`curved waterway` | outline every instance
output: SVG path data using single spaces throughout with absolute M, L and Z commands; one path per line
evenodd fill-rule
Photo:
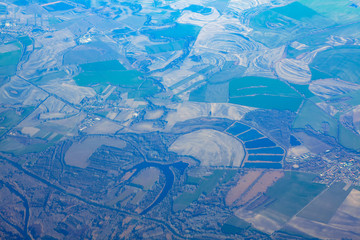
M 183 162 L 178 162 L 171 164 L 163 164 L 151 162 L 142 162 L 129 170 L 127 171 L 131 171 L 135 169 L 136 169 L 134 176 L 142 170 L 149 167 L 154 167 L 159 169 L 165 176 L 165 184 L 162 190 L 151 204 L 140 213 L 141 215 L 145 214 L 164 199 L 172 187 L 174 182 L 175 177 L 173 172 L 170 168 L 170 166 L 177 168 L 180 172 L 182 175 L 188 164 Z

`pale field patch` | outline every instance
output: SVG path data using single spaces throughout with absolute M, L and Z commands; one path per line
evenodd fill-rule
M 256 182 L 254 186 L 252 186 L 250 190 L 246 192 L 242 198 L 241 197 L 240 201 L 236 202 L 236 205 L 240 206 L 245 204 L 259 195 L 266 192 L 267 188 L 271 186 L 279 179 L 285 175 L 282 171 L 270 171 L 265 173 L 264 174 L 264 175 L 260 177 L 260 179 Z
M 189 155 L 199 160 L 203 166 L 227 166 L 240 167 L 245 155 L 245 151 L 243 147 L 242 143 L 233 137 L 221 132 L 215 130 L 207 129 L 204 129 L 196 131 L 181 136 L 170 146 L 169 151 L 173 151 L 180 155 Z
M 35 127 L 24 127 L 21 129 L 21 133 L 24 134 L 29 135 L 31 137 L 37 133 L 39 130 L 40 132 L 40 129 Z
M 122 125 L 121 125 L 106 119 L 102 119 L 98 121 L 96 121 L 94 125 L 90 127 L 85 129 L 84 131 L 89 134 L 114 134 L 118 131 L 124 128 L 123 127 Z
M 226 103 L 208 103 L 186 102 L 170 105 L 168 106 L 176 111 L 170 111 L 167 116 L 166 120 L 168 123 L 166 127 L 167 131 L 171 129 L 177 122 L 181 122 L 192 119 L 204 117 L 227 118 L 233 120 L 241 120 L 245 114 L 255 109 L 250 107 L 242 106 L 234 104 Z
M 242 196 L 251 184 L 260 176 L 262 172 L 261 170 L 256 170 L 258 171 L 251 171 L 249 172 L 245 175 L 241 177 L 236 186 L 231 189 L 228 193 L 225 199 L 225 201 L 226 205 L 230 206 L 231 205 L 238 199 Z
M 275 231 L 280 229 L 282 227 L 281 220 L 275 219 L 271 215 L 270 217 L 247 210 L 244 208 L 239 208 L 235 213 L 236 216 L 250 223 L 257 229 L 266 233 L 271 234 Z M 280 215 L 282 214 L 276 214 L 279 219 L 285 219 L 287 218 Z
M 20 48 L 14 44 L 4 44 L 0 45 L 0 53 L 5 53 L 15 51 L 20 50 Z
M 310 152 L 309 149 L 302 145 L 294 147 L 293 147 L 289 149 L 287 154 L 288 154 L 289 157 L 300 157 L 302 155 Z
M 308 235 L 321 239 L 359 239 L 360 233 L 360 191 L 353 189 L 337 210 L 333 217 L 329 220 L 328 224 L 315 221 L 300 217 L 294 217 L 286 224 L 289 226 Z
M 148 190 L 151 189 L 154 184 L 159 181 L 160 170 L 156 168 L 152 167 L 150 167 L 141 171 L 132 181 L 133 183 L 138 184 L 144 187 L 144 190 Z
M 360 223 L 360 191 L 353 189 L 334 215 L 330 221 L 330 224 L 343 229 L 357 233 L 360 235 L 360 227 L 359 229 Z
M 285 80 L 292 83 L 299 84 L 303 84 L 308 83 L 311 79 L 311 74 L 310 69 L 307 63 L 303 61 L 294 59 L 283 59 L 281 60 L 275 64 L 275 68 L 276 72 L 280 79 Z
M 108 118 L 112 120 L 116 117 L 118 113 L 116 112 L 110 112 L 105 116 Z
M 358 239 L 359 235 L 357 232 L 357 234 L 348 230 L 339 228 L 330 224 L 326 224 L 315 221 L 312 221 L 304 218 L 298 217 L 294 217 L 288 224 L 289 226 L 316 238 L 323 239 Z
M 82 168 L 86 168 L 90 162 L 88 160 L 93 153 L 101 146 L 104 145 L 112 147 L 120 148 L 124 148 L 127 144 L 125 142 L 119 139 L 102 136 L 91 136 L 80 142 L 74 142 L 71 146 L 67 151 L 65 155 L 65 161 L 68 165 Z
M 46 84 L 42 86 L 42 88 L 49 92 L 57 95 L 61 97 L 74 104 L 79 104 L 84 97 L 90 97 L 88 98 L 95 97 L 96 93 L 93 88 L 87 87 L 78 86 L 72 81 L 61 82 L 55 81 L 51 81 Z
M 37 69 L 45 69 L 54 68 L 62 65 L 62 55 L 65 50 L 70 48 L 76 46 L 76 42 L 74 40 L 74 36 L 69 29 L 66 28 L 64 29 L 42 35 L 36 38 L 35 44 L 36 44 L 34 51 L 30 56 L 28 60 L 24 63 L 19 71 L 19 75 L 25 78 L 31 78 L 37 76 Z
M 208 23 L 216 20 L 216 19 L 220 17 L 220 15 L 219 13 L 215 8 L 211 8 L 212 10 L 211 14 L 208 14 L 204 15 L 200 13 L 196 13 L 191 11 L 183 11 L 182 15 L 177 19 L 177 22 L 185 24 L 199 25 L 198 26 L 202 27 Z
M 159 110 L 147 111 L 144 117 L 144 119 L 149 120 L 154 120 L 159 118 L 163 115 L 164 111 L 160 109 Z
M 310 85 L 309 86 L 309 90 L 316 95 L 323 98 L 328 99 L 335 96 L 344 94 L 344 93 L 360 89 L 360 85 L 340 80 L 340 79 L 329 78 L 327 79 L 323 79 L 312 81 Z

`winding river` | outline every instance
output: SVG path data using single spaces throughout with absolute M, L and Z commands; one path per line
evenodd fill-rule
M 145 214 L 150 211 L 150 210 L 164 199 L 172 187 L 174 182 L 175 176 L 173 172 L 170 168 L 170 166 L 177 168 L 180 172 L 182 175 L 188 164 L 183 162 L 178 162 L 171 164 L 163 164 L 151 162 L 143 162 L 139 164 L 128 170 L 128 172 L 132 171 L 136 169 L 134 176 L 140 172 L 142 170 L 149 167 L 154 167 L 159 169 L 165 176 L 165 184 L 162 190 L 161 191 L 151 204 L 140 213 L 141 215 Z

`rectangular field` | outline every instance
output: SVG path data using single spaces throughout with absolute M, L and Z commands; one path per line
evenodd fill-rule
M 242 78 L 236 78 L 231 80 L 229 86 L 229 102 L 231 103 L 254 107 L 269 109 L 288 110 L 292 111 L 296 111 L 299 107 L 303 100 L 300 94 L 289 86 L 280 80 L 260 77 L 244 77 Z
M 326 186 L 322 184 L 312 182 L 315 175 L 307 173 L 296 172 L 286 171 L 284 177 L 279 180 L 272 186 L 268 190 L 265 194 L 275 200 L 274 202 L 267 206 L 263 212 L 273 213 L 271 214 L 279 213 L 285 216 L 289 219 L 297 213 L 309 203 L 309 202 L 326 188 Z
M 331 185 L 331 186 L 309 205 L 300 212 L 297 216 L 320 222 L 327 224 L 336 212 L 338 208 L 343 202 L 351 191 L 352 189 L 351 187 L 344 191 L 346 184 L 341 182 L 338 182 Z
M 239 199 L 256 179 L 261 175 L 262 171 L 260 170 L 256 170 L 254 171 L 249 171 L 248 173 L 241 177 L 236 186 L 235 186 L 228 192 L 226 197 L 225 200 L 226 205 L 230 206 L 231 205 Z
M 314 130 L 334 137 L 337 138 L 338 129 L 337 126 L 337 121 L 317 106 L 313 103 L 311 101 L 307 101 L 303 106 L 293 124 L 293 128 L 306 128 L 307 125 L 310 125 Z

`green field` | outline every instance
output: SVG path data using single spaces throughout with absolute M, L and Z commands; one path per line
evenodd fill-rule
M 20 121 L 22 118 L 22 114 L 17 113 L 17 111 L 13 109 L 8 109 L 0 113 L 0 126 L 6 128 L 12 127 L 16 125 L 18 121 Z
M 221 71 L 215 73 L 207 79 L 208 82 L 212 84 L 217 84 L 226 82 L 230 82 L 228 81 L 235 78 L 239 78 L 239 76 L 242 76 L 246 70 L 246 68 L 242 66 L 237 65 L 234 61 L 226 61 L 224 65 L 222 66 Z
M 290 84 L 293 88 L 306 98 L 310 98 L 314 96 L 315 96 L 309 89 L 309 85 L 304 85 L 294 84 Z
M 312 9 L 322 15 L 337 22 L 342 24 L 347 23 L 358 21 L 358 20 L 360 16 L 360 8 L 356 8 L 351 6 L 351 1 L 347 0 L 329 0 L 325 1 L 303 0 L 299 0 L 298 2 Z
M 11 75 L 15 74 L 17 67 L 17 65 L 21 57 L 21 51 L 22 45 L 18 42 L 14 42 L 4 45 L 16 45 L 18 48 L 18 50 L 9 51 L 9 52 L 0 53 L 0 75 L 10 76 Z
M 183 24 L 175 23 L 175 25 L 168 28 L 162 28 L 154 30 L 144 30 L 143 33 L 148 35 L 152 38 L 157 39 L 173 39 L 177 40 L 189 38 L 196 38 L 201 29 L 199 26 L 188 24 Z
M 360 101 L 360 90 L 354 90 L 354 91 L 336 96 L 333 97 L 329 99 L 330 104 L 336 108 L 340 109 L 344 109 L 343 108 L 344 103 L 345 103 L 353 107 L 359 105 Z M 341 112 L 334 116 L 338 117 L 342 112 Z
M 82 86 L 89 86 L 93 88 L 98 93 L 102 92 L 104 88 L 108 85 L 118 86 L 126 89 L 129 93 L 129 98 L 141 99 L 148 96 L 152 96 L 160 91 L 160 87 L 156 84 L 154 80 L 150 79 L 143 79 L 141 78 L 143 74 L 141 72 L 134 70 L 126 70 L 124 66 L 120 62 L 116 60 L 108 61 L 90 63 L 79 65 L 83 71 L 78 75 L 74 79 L 77 85 Z M 44 79 L 39 79 L 42 81 Z
M 101 85 L 108 84 L 125 87 L 134 88 L 138 87 L 143 81 L 138 78 L 143 74 L 135 70 L 126 70 L 124 66 L 117 61 L 116 60 L 112 61 L 107 61 L 83 64 L 79 66 L 84 70 L 74 78 L 77 84 L 81 86 L 90 86 L 99 84 Z
M 207 89 L 207 84 L 206 84 L 196 89 L 191 92 L 189 97 L 189 101 L 198 102 L 205 102 L 205 98 Z
M 175 211 L 179 211 L 184 209 L 199 198 L 201 194 L 205 194 L 206 195 L 210 193 L 215 187 L 219 182 L 224 183 L 230 180 L 236 173 L 236 171 L 232 170 L 215 170 L 212 175 L 202 178 L 199 182 L 199 184 L 197 179 L 193 179 L 195 180 L 195 184 L 198 185 L 198 186 L 195 192 L 191 193 L 187 192 L 185 192 L 175 199 L 173 205 L 173 210 Z M 222 179 L 222 181 L 219 180 Z
M 291 30 L 293 30 L 296 26 L 293 20 L 287 17 L 272 10 L 261 12 L 255 16 L 250 20 L 250 27 L 254 30 L 251 35 L 251 36 L 255 41 L 263 43 L 266 46 L 272 48 L 280 46 L 284 44 L 289 41 L 288 39 L 294 38 L 294 34 L 291 34 Z M 271 28 L 267 26 L 276 26 Z
M 42 129 L 34 135 L 34 137 L 39 138 L 46 140 L 47 140 L 54 134 L 56 134 L 56 136 L 50 140 L 53 142 L 56 142 L 60 140 L 64 135 L 60 134 L 61 132 L 65 134 L 66 132 L 60 130 L 60 131 L 49 130 L 49 129 L 45 127 L 45 129 Z
M 172 90 L 177 88 L 187 83 L 200 75 L 205 73 L 213 68 L 213 66 L 209 66 L 189 76 L 174 84 L 169 87 Z M 194 84 L 198 84 L 201 82 L 197 82 Z M 189 88 L 191 88 L 190 86 Z
M 179 196 L 179 197 L 174 200 L 173 207 L 174 211 L 177 211 L 182 210 L 189 206 L 192 202 L 196 201 L 200 196 L 201 194 L 205 194 L 205 195 L 212 191 L 213 189 L 217 184 L 224 173 L 224 171 L 220 170 L 215 170 L 213 174 L 208 177 L 204 177 L 195 192 L 191 193 L 185 192 Z
M 268 109 L 286 110 L 293 111 L 293 112 L 297 110 L 300 105 L 303 99 L 299 98 L 289 97 L 276 96 L 262 95 L 258 95 L 256 96 L 246 96 L 236 97 L 230 98 L 229 102 L 232 103 L 252 107 Z
M 55 79 L 64 78 L 67 76 L 67 73 L 63 71 L 59 71 L 61 72 L 54 72 L 46 74 L 40 77 L 35 77 L 37 78 L 30 79 L 30 81 L 37 84 L 38 85 L 43 85 L 48 84 L 48 82 Z
M 0 66 L 0 76 L 11 76 L 15 74 L 17 69 L 17 65 L 11 65 L 9 66 Z
M 310 67 L 311 75 L 311 80 L 325 79 L 329 78 L 333 77 L 332 76 L 328 74 L 314 68 Z
M 300 42 L 309 46 L 312 46 L 317 47 L 324 44 L 328 41 L 329 36 L 333 35 L 334 36 L 341 36 L 345 38 L 359 38 L 360 34 L 360 23 L 354 23 L 350 24 L 346 24 L 340 27 L 323 29 L 323 31 L 319 31 L 313 34 L 310 34 L 300 40 Z
M 195 5 L 191 5 L 188 7 L 184 8 L 184 10 L 189 10 L 193 12 L 199 13 L 205 15 L 209 14 L 210 12 L 211 14 L 211 8 L 203 7 L 205 6 Z
M 30 142 L 26 142 L 26 139 L 20 139 L 9 137 L 0 141 L 0 151 L 1 151 L 13 154 L 17 156 L 22 155 L 28 153 L 35 153 L 43 151 L 49 147 L 55 144 L 54 140 L 50 142 L 42 141 L 41 141 L 37 139 L 31 140 Z
M 4 66 L 17 65 L 18 62 L 21 56 L 21 52 L 20 50 L 16 50 L 16 51 L 7 52 L 3 53 L 0 53 L 0 67 Z
M 157 25 L 160 26 L 164 26 L 175 23 L 177 18 L 181 15 L 181 13 L 180 9 L 171 11 L 167 11 L 166 9 L 161 9 L 163 8 L 159 6 L 161 4 L 160 1 L 156 0 L 155 2 L 154 0 L 154 6 L 157 7 L 158 5 L 160 11 L 149 11 L 147 14 L 152 17 L 150 18 L 155 21 L 156 21 Z M 137 28 L 141 28 L 142 27 L 144 22 L 146 22 L 146 18 L 147 17 L 143 16 L 144 18 L 143 22 L 138 25 Z M 135 27 L 129 24 L 126 24 L 134 28 L 136 28 Z
M 277 181 L 273 186 L 269 187 L 265 194 L 267 196 L 271 198 L 272 200 L 270 204 L 263 206 L 257 209 L 262 215 L 269 216 L 274 219 L 281 222 L 286 221 L 296 214 L 303 208 L 320 193 L 327 187 L 325 185 L 312 182 L 313 179 L 316 175 L 308 173 L 294 172 L 285 171 L 285 176 Z
M 235 216 L 231 216 L 224 224 L 221 229 L 222 232 L 226 234 L 240 234 L 244 232 L 244 230 L 252 226 L 251 225 L 251 224 Z
M 341 124 L 339 124 L 339 135 L 338 140 L 340 144 L 347 148 L 355 150 L 359 152 L 360 152 L 360 135 L 345 127 Z
M 326 28 L 335 24 L 334 20 L 320 13 L 318 10 L 308 6 L 301 1 L 296 1 L 284 6 L 272 8 L 261 12 L 250 19 L 250 27 L 255 30 L 251 33 L 251 37 L 255 40 L 262 43 L 268 47 L 276 47 L 290 42 L 301 36 L 301 41 L 310 32 Z M 301 24 L 301 28 L 297 27 Z
M 185 48 L 187 43 L 187 42 L 183 40 L 178 40 L 180 41 L 176 41 L 162 44 L 152 45 L 145 46 L 146 50 L 148 54 L 155 54 L 165 52 L 181 50 Z
M 90 86 L 100 84 L 108 84 L 130 88 L 135 88 L 139 86 L 142 82 L 138 77 L 142 75 L 138 71 L 134 70 L 130 70 L 128 71 L 105 71 L 89 72 L 85 72 L 81 73 L 74 78 L 75 82 L 80 86 Z
M 338 134 L 338 125 L 337 120 L 332 117 L 325 112 L 310 101 L 307 101 L 303 106 L 293 124 L 293 128 L 305 128 L 309 126 L 316 131 L 320 132 L 328 135 L 337 138 Z
M 189 176 L 187 176 L 185 183 L 186 184 L 193 185 L 197 185 L 201 182 L 201 178 L 197 177 Z
M 63 22 L 61 20 L 53 16 L 49 16 L 51 17 L 48 17 L 48 22 L 50 26 L 55 26 L 57 24 Z
M 333 137 L 342 145 L 347 148 L 360 152 L 360 135 L 349 129 L 345 127 L 336 119 L 328 114 L 318 107 L 311 101 L 307 101 L 303 106 L 296 118 L 293 124 L 293 128 L 299 128 L 304 129 L 309 126 L 314 130 L 320 133 L 328 135 Z M 360 102 L 360 95 L 357 91 L 346 95 L 347 96 L 352 96 L 352 98 L 346 102 L 350 104 L 358 105 L 358 99 Z
M 207 84 L 207 87 L 205 95 L 205 102 L 218 103 L 224 103 L 228 102 L 229 98 L 229 83 L 225 82 L 226 83 Z
M 336 77 L 348 82 L 360 83 L 360 78 L 359 80 L 360 72 L 360 46 L 339 46 L 324 51 L 317 54 L 310 66 L 315 73 L 321 73 L 326 76 Z M 318 77 L 316 74 L 314 78 L 325 78 L 323 77 Z
M 52 4 L 44 6 L 45 9 L 50 12 L 57 11 L 64 11 L 75 8 L 73 6 L 68 4 L 64 2 L 55 2 Z
M 350 99 L 346 101 L 346 103 L 352 106 L 356 106 L 359 105 L 360 101 L 360 90 L 356 90 L 356 91 L 351 92 L 347 94 L 339 96 L 338 98 L 340 98 L 346 96 L 350 97 Z M 332 98 L 332 100 L 336 99 L 337 98 Z
M 346 190 L 342 189 L 347 185 L 341 182 L 338 182 L 333 184 L 309 205 L 300 212 L 297 216 L 320 222 L 327 224 L 336 212 L 338 208 L 346 198 L 352 189 L 351 187 Z
M 244 73 L 245 69 L 244 67 L 237 66 L 233 61 L 229 61 L 224 64 L 221 71 L 214 74 L 207 79 L 207 83 L 195 89 L 190 92 L 189 101 L 200 102 L 209 102 L 224 103 L 228 102 L 229 94 L 229 80 L 235 77 L 240 76 Z M 196 74 L 193 75 L 186 80 L 185 79 L 173 85 L 175 86 L 186 83 L 195 77 L 199 76 L 199 74 L 206 74 L 212 70 L 213 66 L 210 66 L 203 69 Z
M 237 170 L 226 170 L 225 175 L 223 175 L 223 176 L 220 183 L 225 183 L 229 181 L 237 174 Z
M 273 24 L 279 28 L 285 29 L 288 28 L 292 28 L 296 26 L 294 22 L 290 19 L 283 15 L 277 12 L 273 9 L 271 10 L 265 11 L 258 14 L 253 18 L 251 19 L 250 23 L 250 27 L 256 29 L 268 29 L 266 23 L 270 23 L 269 22 Z
M 242 78 L 235 78 L 230 81 L 230 96 L 244 96 L 257 94 L 266 95 L 271 95 L 289 97 L 300 97 L 298 93 L 285 83 L 277 79 L 273 79 L 261 77 L 244 77 Z
M 15 126 L 23 119 L 31 113 L 34 109 L 34 107 L 23 107 L 25 108 L 17 109 L 18 110 L 12 109 L 8 109 L 0 113 L 0 125 L 1 129 L 5 131 Z
M 152 80 L 146 79 L 148 80 L 145 80 L 135 89 L 130 90 L 128 94 L 129 99 L 130 98 L 137 99 L 142 99 L 146 97 L 153 96 L 160 91 L 160 87 L 155 84 Z
M 229 88 L 229 102 L 231 103 L 260 108 L 271 109 L 285 110 L 296 111 L 299 107 L 303 100 L 300 94 L 295 90 L 285 83 L 277 79 L 273 79 L 260 77 L 245 77 L 241 78 L 236 78 L 230 81 Z
M 298 2 L 294 2 L 284 6 L 272 9 L 274 11 L 278 13 L 286 16 L 293 19 L 300 20 L 306 18 L 311 18 L 317 15 L 318 15 L 318 13 L 312 9 L 307 7 L 302 4 Z
M 33 126 L 39 129 L 41 129 L 32 137 L 37 138 L 47 140 L 52 136 L 53 138 L 50 140 L 53 141 L 57 141 L 63 137 L 65 135 L 75 131 L 77 131 L 72 128 L 70 128 L 65 126 L 47 122 L 45 122 L 35 126 Z M 56 136 L 54 137 L 51 135 L 55 134 Z
M 26 0 L 17 0 L 12 3 L 18 6 L 25 6 L 29 5 L 29 2 Z
M 226 10 L 230 0 L 218 0 L 216 1 L 212 1 L 207 3 L 207 6 L 216 8 L 220 13 L 221 13 Z
M 112 60 L 108 61 L 96 62 L 92 63 L 82 64 L 80 66 L 83 71 L 95 72 L 98 71 L 125 71 L 126 69 L 119 61 L 115 60 Z

